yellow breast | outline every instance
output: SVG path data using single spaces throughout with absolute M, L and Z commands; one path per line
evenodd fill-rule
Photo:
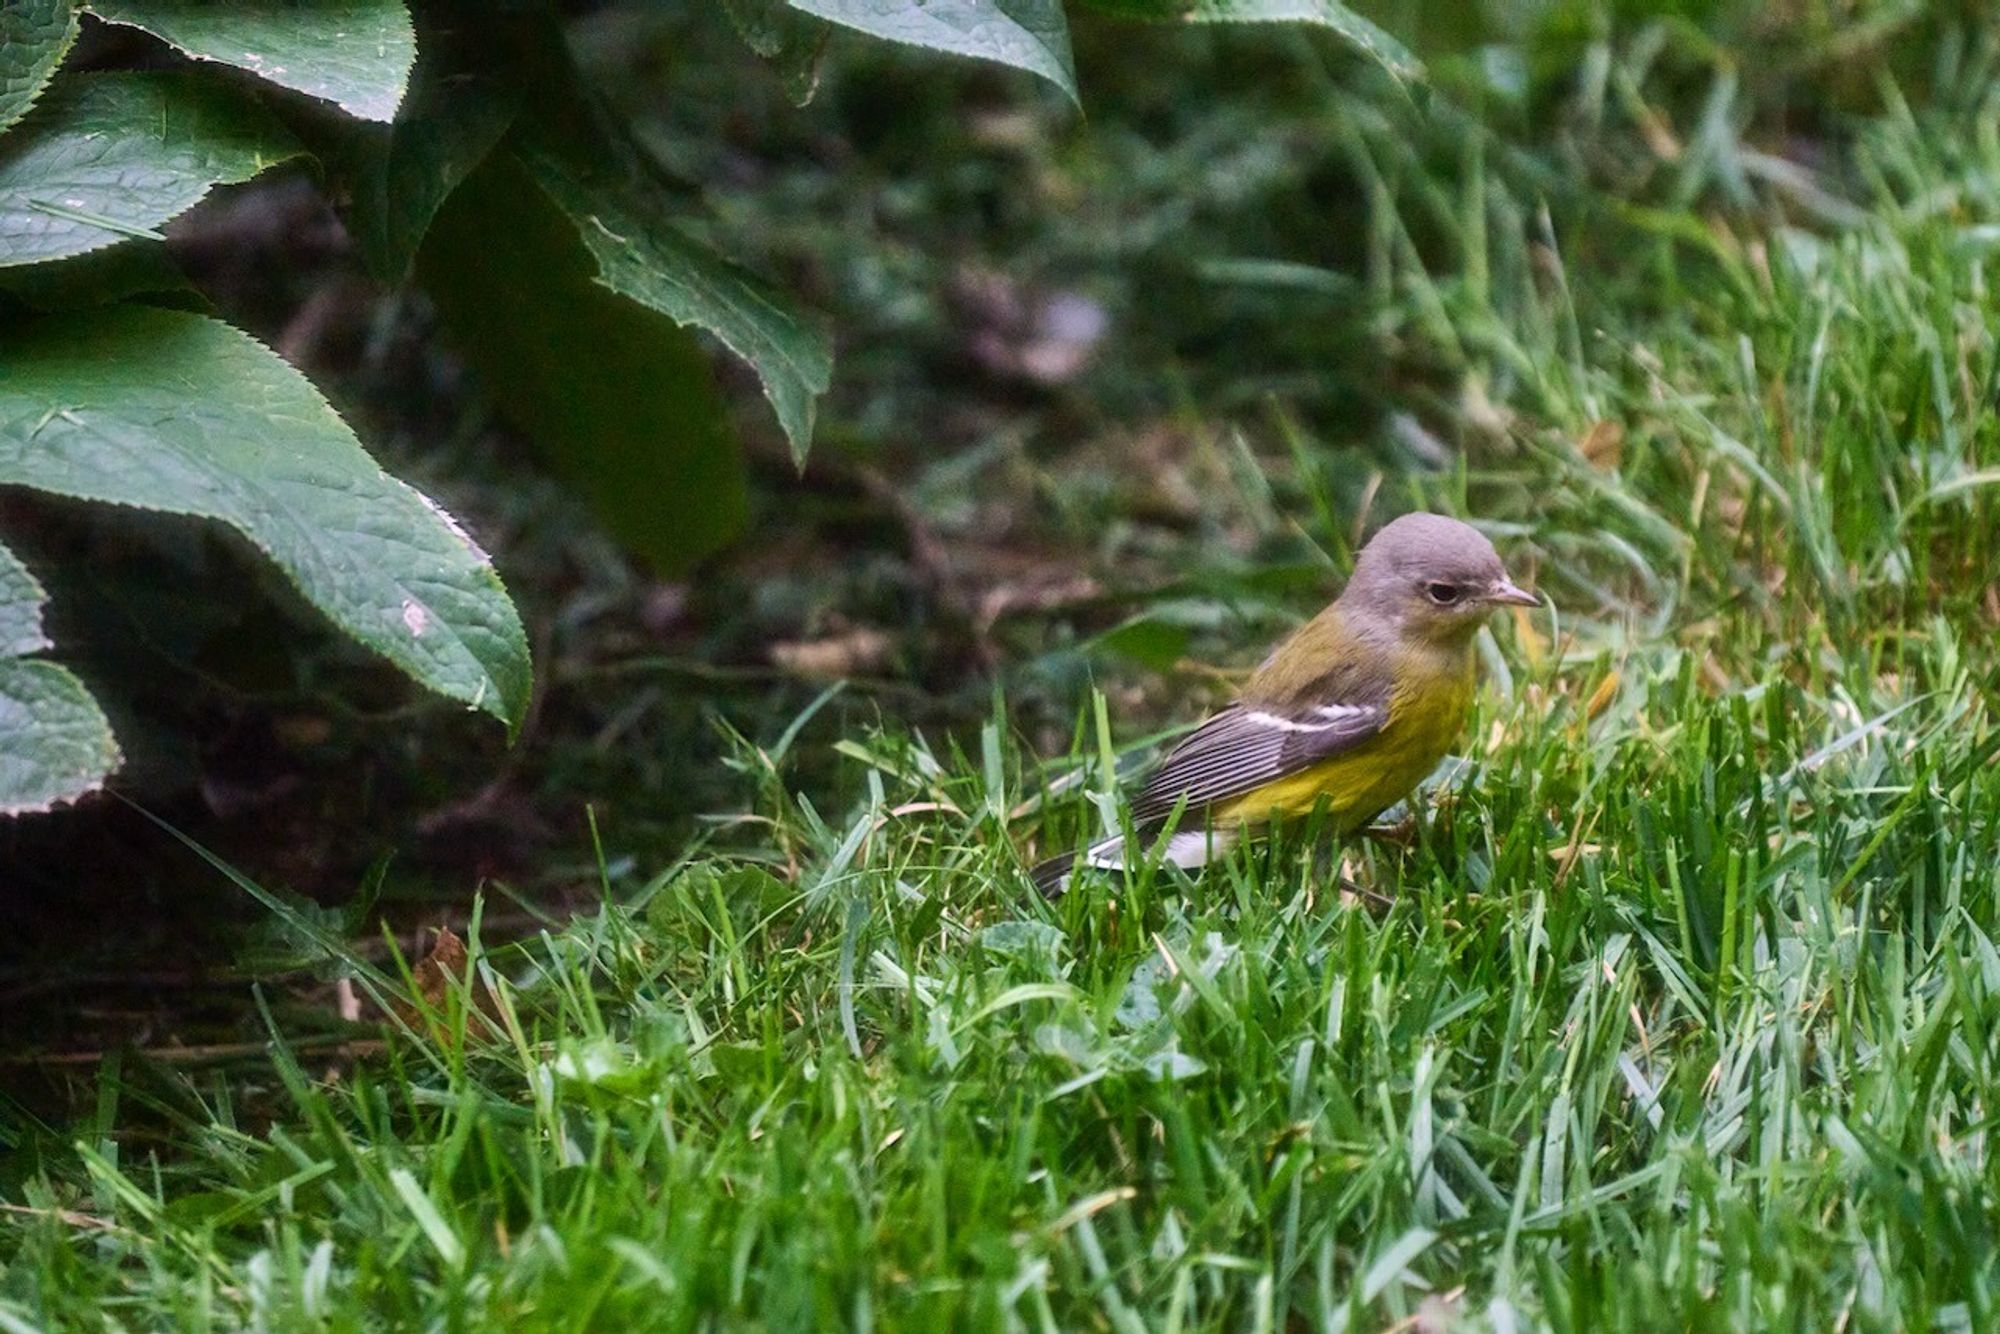
M 1259 822 L 1308 814 L 1323 803 L 1339 832 L 1355 830 L 1405 796 L 1435 768 L 1459 735 L 1473 694 L 1475 678 L 1468 655 L 1451 663 L 1406 663 L 1397 674 L 1398 685 L 1391 695 L 1389 720 L 1379 733 L 1348 751 L 1217 806 L 1210 814 L 1215 826 Z

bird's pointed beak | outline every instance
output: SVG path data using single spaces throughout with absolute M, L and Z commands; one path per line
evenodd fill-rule
M 1535 594 L 1520 588 L 1508 579 L 1504 577 L 1491 586 L 1486 596 L 1488 602 L 1498 605 L 1511 605 L 1533 607 L 1540 605 L 1540 598 Z

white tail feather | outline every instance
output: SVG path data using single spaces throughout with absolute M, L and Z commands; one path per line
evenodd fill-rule
M 1186 870 L 1194 870 L 1226 854 L 1235 841 L 1235 834 L 1226 830 L 1179 831 L 1170 836 L 1162 847 L 1156 842 L 1150 852 L 1160 856 L 1162 863 Z M 1083 864 L 1107 870 L 1124 869 L 1129 861 L 1127 842 L 1123 836 L 1112 836 L 1092 845 L 1080 859 Z M 1060 887 L 1067 889 L 1070 877 L 1065 876 Z

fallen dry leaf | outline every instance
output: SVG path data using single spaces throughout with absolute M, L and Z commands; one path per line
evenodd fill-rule
M 1607 419 L 1600 419 L 1590 426 L 1579 444 L 1579 451 L 1590 464 L 1602 471 L 1615 472 L 1621 465 L 1625 430 L 1621 423 Z
M 770 658 L 775 665 L 786 671 L 800 676 L 826 679 L 871 673 L 881 668 L 890 654 L 892 642 L 887 634 L 871 627 L 860 627 L 844 633 L 817 640 L 778 642 L 770 647 Z
M 436 939 L 431 951 L 410 970 L 415 994 L 421 1005 L 400 1001 L 392 1002 L 392 1008 L 398 1018 L 413 1028 L 428 1025 L 433 1037 L 440 1039 L 448 1036 L 437 1019 L 444 1009 L 452 984 L 466 978 L 469 961 L 465 942 L 448 927 L 436 928 Z

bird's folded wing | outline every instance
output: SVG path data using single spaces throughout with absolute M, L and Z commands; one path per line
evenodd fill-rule
M 1131 809 L 1135 826 L 1161 820 L 1184 800 L 1190 813 L 1250 792 L 1345 752 L 1379 733 L 1389 720 L 1386 692 L 1378 697 L 1349 702 L 1298 705 L 1283 709 L 1239 704 L 1218 713 L 1180 743 L 1147 782 Z

